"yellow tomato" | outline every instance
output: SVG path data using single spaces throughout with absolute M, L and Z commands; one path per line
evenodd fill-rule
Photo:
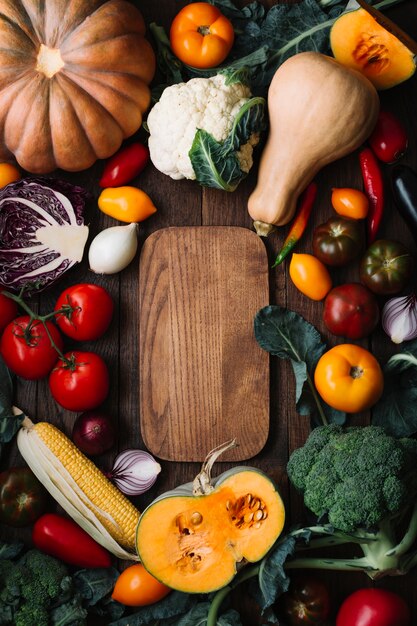
M 11 183 L 15 182 L 21 178 L 21 173 L 18 168 L 11 164 L 7 163 L 0 163 L 0 189 Z
M 115 600 L 127 606 L 144 606 L 152 604 L 160 600 L 170 593 L 171 589 L 160 582 L 150 574 L 149 574 L 142 564 L 135 564 L 125 569 L 120 575 L 117 580 L 111 597 Z
M 314 376 L 314 380 L 317 391 L 324 401 L 335 409 L 351 413 L 362 411 L 368 409 L 376 403 L 382 394 L 384 382 L 381 368 L 377 360 L 368 350 L 353 344 L 340 344 L 324 353 L 317 364 Z
M 362 219 L 367 216 L 369 208 L 369 201 L 366 195 L 362 191 L 351 188 L 334 188 L 332 191 L 331 202 L 334 209 L 340 215 L 354 219 Z
M 312 255 L 308 254 L 299 254 L 293 253 L 290 264 L 289 269 L 290 278 L 299 291 L 311 299 L 318 301 L 322 300 L 330 290 L 332 286 L 332 280 L 326 266 L 318 259 Z
M 141 190 L 132 186 L 117 187 L 107 188 L 102 191 L 98 199 L 98 206 L 102 212 L 116 219 L 127 223 L 140 222 L 144 220 L 157 211 L 157 210 L 149 196 Z

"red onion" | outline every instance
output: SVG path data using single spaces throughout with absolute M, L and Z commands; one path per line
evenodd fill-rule
M 122 452 L 116 457 L 111 472 L 107 475 L 109 479 L 113 481 L 120 490 L 127 495 L 133 496 L 142 494 L 149 489 L 155 483 L 157 476 L 161 470 L 161 467 L 149 453 L 141 450 L 133 449 L 129 449 Z
M 76 420 L 73 427 L 72 436 L 73 441 L 81 451 L 88 455 L 92 456 L 101 454 L 108 450 L 114 445 L 116 435 L 114 427 L 110 417 L 104 413 L 96 411 L 88 411 L 81 414 Z
M 383 308 L 382 315 L 382 324 L 383 328 L 393 342 L 398 344 L 404 341 L 413 339 L 417 337 L 417 301 L 415 293 L 406 296 L 393 298 L 387 301 Z

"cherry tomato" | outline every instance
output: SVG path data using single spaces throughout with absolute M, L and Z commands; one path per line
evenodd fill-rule
M 376 403 L 382 394 L 384 382 L 381 368 L 377 360 L 368 350 L 353 344 L 341 344 L 332 348 L 323 354 L 319 360 L 315 369 L 314 380 L 317 391 L 324 401 L 335 409 L 349 413 L 353 413 L 368 409 Z
M 53 346 L 43 323 L 39 320 L 32 320 L 28 315 L 16 318 L 5 328 L 0 341 L 0 352 L 7 367 L 18 376 L 30 380 L 36 380 L 46 377 L 51 371 L 58 359 L 58 352 Z M 58 329 L 50 320 L 45 323 L 51 337 L 57 348 L 62 352 L 63 346 L 63 341 Z
M 127 606 L 144 606 L 152 604 L 160 600 L 170 593 L 171 589 L 160 582 L 150 574 L 149 574 L 142 564 L 136 564 L 126 568 L 120 575 L 117 580 L 111 597 L 115 600 Z
M 111 158 L 107 162 L 104 168 L 102 176 L 99 182 L 99 186 L 103 188 L 112 187 L 117 187 L 125 184 L 129 182 L 139 174 L 145 167 L 149 161 L 149 151 L 146 146 L 138 142 L 125 146 L 120 150 Z
M 299 254 L 293 253 L 289 268 L 290 277 L 295 286 L 305 295 L 311 299 L 318 301 L 323 299 L 332 287 L 332 281 L 329 273 L 325 265 L 318 259 L 312 255 L 306 254 Z
M 341 606 L 336 618 L 336 626 L 411 626 L 411 616 L 409 608 L 403 599 L 395 593 L 386 590 L 374 588 L 364 588 L 356 591 L 346 598 Z
M 140 222 L 144 220 L 157 211 L 149 196 L 144 192 L 136 187 L 128 186 L 116 187 L 104 189 L 101 193 L 98 199 L 98 206 L 102 212 L 120 221 L 129 223 Z
M 386 110 L 380 110 L 376 125 L 369 139 L 369 143 L 373 151 L 378 159 L 386 163 L 391 163 L 396 161 L 403 156 L 406 151 L 408 144 L 408 139 L 406 131 L 399 119 L 392 113 Z
M 111 557 L 107 550 L 99 544 L 73 520 L 57 514 L 49 513 L 39 518 L 34 525 L 32 533 L 32 540 L 34 544 L 38 549 L 67 563 L 81 567 L 92 568 L 96 568 L 100 567 L 105 568 L 110 567 L 111 563 Z
M 326 585 L 322 582 L 314 578 L 301 577 L 291 580 L 289 591 L 282 596 L 281 601 L 283 608 L 283 614 L 286 623 L 288 622 L 289 626 L 323 626 L 330 613 L 330 596 Z
M 21 179 L 21 173 L 19 169 L 13 165 L 8 163 L 0 163 L 0 189 L 11 183 L 17 181 Z
M 364 234 L 360 223 L 356 220 L 335 216 L 315 228 L 313 233 L 312 244 L 314 255 L 321 261 L 327 265 L 334 266 L 342 266 L 348 264 L 360 254 L 361 250 L 364 246 Z
M 398 293 L 407 285 L 414 271 L 414 262 L 412 257 L 405 246 L 401 243 L 393 240 L 377 240 L 367 249 L 360 265 L 360 279 L 370 290 L 379 295 L 389 295 Z
M 60 294 L 55 306 L 55 311 L 65 309 L 67 310 L 56 315 L 56 322 L 62 332 L 74 339 L 80 341 L 88 341 L 95 340 L 102 336 L 108 328 L 111 322 L 114 308 L 113 301 L 107 290 L 100 286 L 92 284 L 81 283 L 69 287 Z
M 22 527 L 30 525 L 40 517 L 44 512 L 46 508 L 48 500 L 48 495 L 43 486 L 28 467 L 14 467 L 0 473 L 0 522 L 13 527 Z
M 234 39 L 234 32 L 232 24 L 221 12 L 218 8 L 206 2 L 195 2 L 187 5 L 177 14 L 172 23 L 170 31 L 170 41 L 173 52 L 179 59 L 189 66 L 199 68 L 210 68 L 219 65 L 228 55 L 233 45 Z
M 350 339 L 359 339 L 368 336 L 375 328 L 379 320 L 379 308 L 376 298 L 372 292 L 363 285 L 359 283 L 347 283 L 335 287 L 327 295 L 324 303 L 323 314 L 323 320 L 328 330 L 333 334 L 339 336 L 344 336 Z
M 12 320 L 18 316 L 18 308 L 16 303 L 11 299 L 1 293 L 0 294 L 0 335 L 5 328 Z
M 59 360 L 49 377 L 49 385 L 52 395 L 58 404 L 67 410 L 79 412 L 93 409 L 99 406 L 107 397 L 109 389 L 109 374 L 106 364 L 100 356 L 92 352 L 72 351 L 64 355 L 65 361 Z
M 332 188 L 331 202 L 334 209 L 339 215 L 353 219 L 362 219 L 367 216 L 369 208 L 369 201 L 366 195 L 362 191 L 351 188 Z

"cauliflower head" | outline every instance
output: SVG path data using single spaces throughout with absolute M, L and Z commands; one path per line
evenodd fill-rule
M 151 110 L 147 119 L 149 134 L 149 147 L 151 160 L 157 169 L 174 179 L 197 179 L 201 184 L 232 191 L 238 183 L 249 171 L 253 164 L 252 155 L 254 146 L 258 144 L 265 121 L 265 99 L 256 97 L 252 99 L 249 85 L 221 74 L 206 78 L 194 78 L 185 83 L 181 83 L 170 86 L 164 90 L 160 99 Z

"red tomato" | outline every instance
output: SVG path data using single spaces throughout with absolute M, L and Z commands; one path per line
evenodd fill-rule
M 368 336 L 375 328 L 379 319 L 379 308 L 376 298 L 372 292 L 363 285 L 359 283 L 346 283 L 338 286 L 332 289 L 327 295 L 324 303 L 323 316 L 323 320 L 326 326 L 331 333 L 338 336 L 342 336 L 352 339 L 359 339 Z
M 360 589 L 346 598 L 339 610 L 336 621 L 336 626 L 410 626 L 410 611 L 404 600 L 395 593 L 381 589 L 371 588 L 369 589 Z
M 55 311 L 66 309 L 61 313 L 57 314 L 56 321 L 62 332 L 74 339 L 80 341 L 87 341 L 96 340 L 104 334 L 110 325 L 113 313 L 113 301 L 107 290 L 100 286 L 92 284 L 83 283 L 72 286 L 63 291 L 56 302 Z
M 34 380 L 46 377 L 51 371 L 58 359 L 58 352 L 53 346 L 43 323 L 39 320 L 32 320 L 28 315 L 16 318 L 5 328 L 0 343 L 0 352 L 8 368 L 23 379 Z M 50 320 L 45 323 L 52 339 L 58 349 L 62 352 L 63 346 L 63 340 L 57 328 Z
M 369 138 L 369 143 L 373 151 L 380 160 L 386 163 L 391 163 L 397 161 L 406 152 L 408 144 L 408 139 L 406 131 L 399 119 L 392 113 L 386 110 L 381 110 L 374 130 Z
M 11 299 L 0 293 L 0 335 L 5 328 L 12 320 L 18 316 L 18 309 L 16 303 Z
M 32 539 L 35 547 L 44 552 L 69 564 L 87 568 L 110 567 L 111 563 L 111 559 L 110 555 L 105 548 L 100 545 L 76 523 L 72 520 L 56 514 L 51 513 L 42 515 L 34 525 L 32 533 Z
M 100 356 L 92 352 L 72 351 L 64 355 L 65 361 L 59 360 L 49 377 L 49 385 L 52 395 L 58 404 L 67 410 L 79 412 L 93 409 L 99 406 L 107 396 L 109 388 L 109 374 L 106 364 Z

